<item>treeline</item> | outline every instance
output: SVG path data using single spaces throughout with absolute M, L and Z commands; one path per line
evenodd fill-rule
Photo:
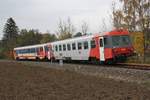
M 12 58 L 13 56 L 13 48 L 16 47 L 25 46 L 30 45 L 39 44 L 61 40 L 69 38 L 81 36 L 85 34 L 86 34 L 87 30 L 87 25 L 85 26 L 83 25 L 82 29 L 84 32 L 84 34 L 83 34 L 80 32 L 79 31 L 76 35 L 75 33 L 74 35 L 75 29 L 72 23 L 71 22 L 70 18 L 65 22 L 61 20 L 59 21 L 58 28 L 57 32 L 54 34 L 48 32 L 46 33 L 42 33 L 35 29 L 28 30 L 26 29 L 19 29 L 15 22 L 13 18 L 9 18 L 6 23 L 3 30 L 4 34 L 1 41 L 0 42 L 0 58 Z

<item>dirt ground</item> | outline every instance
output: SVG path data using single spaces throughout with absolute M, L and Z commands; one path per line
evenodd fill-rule
M 1 61 L 0 64 L 0 100 L 150 100 L 150 90 L 149 90 L 145 87 L 143 87 L 134 83 L 125 82 L 121 81 L 117 81 L 109 79 L 104 78 L 100 78 L 93 76 L 84 75 L 71 71 L 58 70 L 49 68 L 36 67 L 28 66 L 14 62 L 9 62 Z

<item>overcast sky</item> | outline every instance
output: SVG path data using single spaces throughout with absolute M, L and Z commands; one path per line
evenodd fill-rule
M 69 16 L 76 29 L 76 31 L 81 31 L 81 25 L 83 21 L 87 22 L 89 26 L 89 31 L 87 32 L 95 33 L 106 30 L 111 30 L 112 26 L 110 22 L 110 16 L 111 6 L 112 0 L 0 0 L 0 39 L 2 36 L 2 31 L 6 22 L 9 17 L 13 17 L 16 23 L 20 30 L 24 28 L 29 29 L 37 29 L 41 32 L 46 32 L 48 31 L 54 33 L 57 29 L 57 25 L 59 21 L 60 18 L 65 21 Z M 102 24 L 105 20 L 106 25 L 106 29 L 103 28 Z

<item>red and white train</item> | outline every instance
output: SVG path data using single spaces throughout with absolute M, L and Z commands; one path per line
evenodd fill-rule
M 20 47 L 14 48 L 14 57 L 16 60 L 25 59 L 33 59 L 38 60 L 47 59 L 52 60 L 50 59 L 57 60 L 61 59 L 66 60 L 77 60 L 96 61 L 102 62 L 109 63 L 113 61 L 116 61 L 122 57 L 126 58 L 127 57 L 131 55 L 132 55 L 134 50 L 130 39 L 129 32 L 125 30 L 113 30 L 115 31 L 108 32 L 101 34 L 96 34 L 87 36 L 83 36 L 75 38 L 72 38 L 64 40 L 48 43 L 36 45 Z

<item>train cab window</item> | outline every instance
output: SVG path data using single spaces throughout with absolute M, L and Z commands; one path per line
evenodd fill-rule
M 120 36 L 112 36 L 112 42 L 113 46 L 119 46 L 120 44 Z
M 57 53 L 58 49 L 58 46 L 56 44 L 55 46 L 55 50 Z
M 81 50 L 82 48 L 82 43 L 80 41 L 78 44 L 78 50 Z
M 103 46 L 104 42 L 103 44 L 103 39 L 100 39 L 100 47 L 104 47 Z
M 59 45 L 59 51 L 62 51 L 62 47 L 63 46 Z
M 88 49 L 88 41 L 85 41 L 84 44 L 84 49 Z
M 70 44 L 67 44 L 67 50 L 70 51 L 71 49 L 71 48 Z
M 129 45 L 130 44 L 130 40 L 129 36 L 125 35 L 126 36 L 121 36 L 122 38 L 122 45 Z
M 91 48 L 95 48 L 96 47 L 95 40 L 91 40 Z
M 67 45 L 63 44 L 63 51 L 66 51 L 66 46 Z
M 19 50 L 16 50 L 15 53 L 18 54 L 19 54 Z
M 72 43 L 72 50 L 76 50 L 76 44 L 74 43 Z

